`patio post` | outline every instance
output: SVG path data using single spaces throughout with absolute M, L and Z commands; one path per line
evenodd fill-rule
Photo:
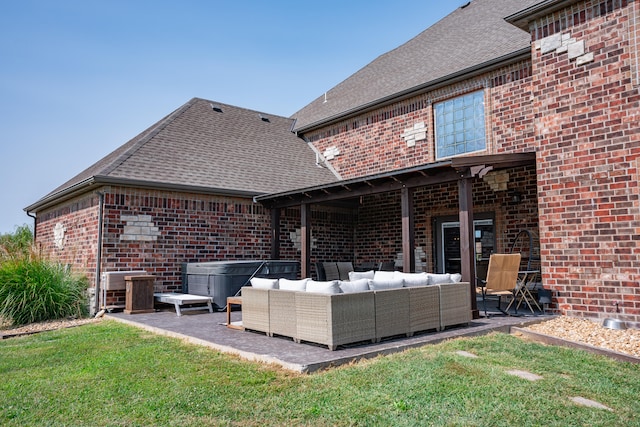
M 311 214 L 310 204 L 306 203 L 302 203 L 300 208 L 301 210 L 301 277 L 303 278 L 310 277 L 310 250 L 311 246 L 310 242 Z
M 479 318 L 479 312 L 477 307 L 476 294 L 475 250 L 475 244 L 473 206 L 473 200 L 472 187 L 473 179 L 470 177 L 463 177 L 458 181 L 459 197 L 459 212 L 460 234 L 461 270 L 462 280 L 470 282 L 471 292 L 471 299 L 472 315 L 474 319 Z
M 270 257 L 272 260 L 276 260 L 280 258 L 280 224 L 281 210 L 275 207 L 271 209 L 271 248 Z
M 402 231 L 402 241 L 403 263 L 403 272 L 415 272 L 415 259 L 414 250 L 415 246 L 414 223 L 413 198 L 413 190 L 406 187 L 402 187 L 401 192 Z

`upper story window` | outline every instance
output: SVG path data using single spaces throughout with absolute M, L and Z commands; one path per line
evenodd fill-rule
M 484 102 L 484 92 L 481 90 L 434 104 L 436 151 L 436 159 L 450 157 L 462 154 L 485 150 L 486 146 Z

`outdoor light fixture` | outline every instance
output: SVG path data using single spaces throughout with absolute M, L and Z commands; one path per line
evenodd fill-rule
M 512 190 L 509 195 L 511 202 L 515 204 L 519 204 L 522 200 L 522 196 L 520 192 L 516 190 Z

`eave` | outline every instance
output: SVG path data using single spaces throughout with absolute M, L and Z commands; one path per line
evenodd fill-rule
M 168 183 L 101 176 L 93 176 L 60 191 L 49 195 L 41 199 L 37 202 L 24 208 L 24 212 L 37 212 L 68 200 L 103 186 L 109 185 L 131 187 L 165 191 L 173 191 L 187 193 L 230 196 L 245 198 L 251 198 L 265 193 L 257 191 L 238 190 L 219 188 Z
M 576 3 L 576 0 L 546 0 L 527 8 L 505 18 L 506 21 L 519 28 L 525 31 L 529 32 L 529 23 L 534 20 L 544 17 L 566 7 Z

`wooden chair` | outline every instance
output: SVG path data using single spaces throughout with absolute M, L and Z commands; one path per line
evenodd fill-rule
M 514 290 L 517 286 L 518 274 L 520 267 L 521 254 L 518 253 L 514 254 L 491 254 L 489 262 L 486 280 L 481 281 L 481 290 L 485 314 L 488 317 L 486 305 L 486 296 L 498 296 L 498 310 L 505 314 L 509 314 L 501 308 L 501 302 L 502 296 L 509 295 L 513 296 Z

